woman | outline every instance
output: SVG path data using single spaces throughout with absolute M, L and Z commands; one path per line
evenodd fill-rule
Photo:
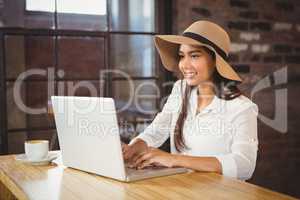
M 253 102 L 241 94 L 236 85 L 242 81 L 239 76 L 227 62 L 230 43 L 229 35 L 218 25 L 208 21 L 197 21 L 187 28 L 182 35 L 155 35 L 155 44 L 164 65 L 170 71 L 179 72 L 184 78 L 176 82 L 168 99 L 162 111 L 157 115 L 152 123 L 138 136 L 131 141 L 129 145 L 123 145 L 124 158 L 140 168 L 150 165 L 161 165 L 169 167 L 183 167 L 198 171 L 214 172 L 243 180 L 250 179 L 255 169 L 258 145 L 257 134 L 257 118 L 258 108 Z M 156 149 L 170 137 L 171 154 L 166 152 Z

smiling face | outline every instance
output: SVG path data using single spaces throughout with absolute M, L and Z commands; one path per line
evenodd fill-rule
M 191 86 L 195 86 L 205 82 L 209 82 L 212 81 L 212 75 L 215 69 L 215 63 L 212 57 L 203 47 L 199 46 L 186 45 L 182 44 L 179 49 L 179 68 L 187 82 L 187 84 Z

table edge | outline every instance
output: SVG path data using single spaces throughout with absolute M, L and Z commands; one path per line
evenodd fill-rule
M 10 178 L 0 166 L 0 181 L 17 199 L 23 200 L 27 200 L 29 199 L 25 192 L 19 187 L 17 183 L 15 183 L 13 179 Z

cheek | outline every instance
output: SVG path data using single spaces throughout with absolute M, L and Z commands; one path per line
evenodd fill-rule
M 185 72 L 186 67 L 184 67 L 179 61 L 178 67 L 179 71 L 183 76 L 184 70 Z
M 179 60 L 178 66 L 180 71 L 181 71 L 182 73 L 183 69 L 181 62 Z
M 206 61 L 207 60 L 201 60 L 196 63 L 195 64 L 195 69 L 198 73 L 198 75 L 202 76 L 206 76 L 210 75 L 210 69 L 211 71 L 210 67 Z

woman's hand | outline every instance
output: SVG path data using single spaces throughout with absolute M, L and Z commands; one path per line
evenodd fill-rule
M 134 167 L 140 169 L 153 165 L 158 166 L 175 167 L 182 167 L 199 171 L 213 172 L 217 173 L 222 174 L 222 165 L 216 157 L 210 157 L 190 156 L 175 154 L 171 154 L 152 147 L 148 147 L 146 143 L 142 139 L 137 139 L 134 143 L 130 145 L 122 144 L 122 148 L 125 161 L 129 162 L 129 166 Z
M 134 165 L 139 169 L 141 169 L 147 166 L 152 165 L 157 165 L 169 167 L 174 167 L 175 155 L 165 152 L 156 148 L 148 147 L 148 150 L 144 153 L 139 156 L 136 161 Z
M 127 163 L 134 163 L 139 156 L 143 153 L 147 151 L 148 147 L 146 143 L 142 140 L 141 139 L 137 139 L 137 141 L 130 145 L 128 145 L 124 143 L 122 143 L 122 151 L 124 159 Z

